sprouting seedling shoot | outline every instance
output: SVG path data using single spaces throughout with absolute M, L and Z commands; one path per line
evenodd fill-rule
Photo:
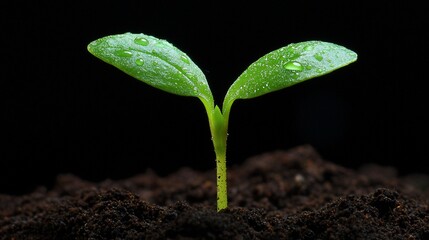
M 231 86 L 227 92 L 221 108 L 214 104 L 214 99 L 204 74 L 196 64 L 183 52 L 168 42 L 145 34 L 138 34 L 127 33 L 123 34 L 107 36 L 94 41 L 88 45 L 88 51 L 105 62 L 114 66 L 133 77 L 147 84 L 170 93 L 185 96 L 190 96 L 199 98 L 205 107 L 208 117 L 216 158 L 217 180 L 217 211 L 227 208 L 226 146 L 229 117 L 232 104 L 236 99 L 247 99 L 256 97 L 291 86 L 300 82 L 326 74 L 351 63 L 357 60 L 357 54 L 349 49 L 332 43 L 317 41 L 309 41 L 291 44 L 271 52 L 262 57 L 248 67 Z

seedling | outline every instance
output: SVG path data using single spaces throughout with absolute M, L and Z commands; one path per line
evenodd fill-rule
M 231 106 L 236 99 L 247 99 L 256 97 L 291 86 L 300 82 L 326 74 L 351 63 L 357 60 L 357 54 L 349 49 L 332 43 L 317 41 L 309 41 L 291 44 L 271 52 L 262 57 L 248 67 L 229 88 L 223 102 L 222 109 L 214 104 L 214 99 L 204 74 L 196 64 L 183 52 L 168 42 L 145 34 L 138 34 L 127 33 L 123 34 L 107 36 L 94 41 L 88 45 L 88 51 L 105 62 L 114 66 L 133 77 L 154 87 L 173 94 L 196 97 L 200 99 L 206 109 L 216 157 L 217 179 L 217 211 L 227 208 L 227 185 L 226 162 L 227 131 Z

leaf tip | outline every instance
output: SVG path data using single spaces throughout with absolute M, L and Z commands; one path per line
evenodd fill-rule
M 96 55 L 96 48 L 99 43 L 98 44 L 99 40 L 95 40 L 91 42 L 87 45 L 87 51 L 91 53 L 92 55 Z

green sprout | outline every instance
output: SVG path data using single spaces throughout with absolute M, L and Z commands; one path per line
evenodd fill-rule
M 127 33 L 107 36 L 91 42 L 88 46 L 88 51 L 105 62 L 114 66 L 131 76 L 154 87 L 173 94 L 196 97 L 200 99 L 206 109 L 216 157 L 217 181 L 217 211 L 227 208 L 227 187 L 226 158 L 227 134 L 230 111 L 233 102 L 238 99 L 247 99 L 256 97 L 291 86 L 300 82 L 326 74 L 351 63 L 357 60 L 357 54 L 349 49 L 332 43 L 317 41 L 309 41 L 291 44 L 271 52 L 262 57 L 248 67 L 231 86 L 227 92 L 221 109 L 214 103 L 214 99 L 204 74 L 196 64 L 183 52 L 168 42 L 145 34 L 138 34 Z

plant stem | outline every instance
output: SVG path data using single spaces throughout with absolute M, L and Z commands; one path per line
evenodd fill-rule
M 227 127 L 228 124 L 217 105 L 209 118 L 210 126 L 214 148 L 216 156 L 216 167 L 217 177 L 216 175 L 217 183 L 217 211 L 227 208 L 228 204 L 227 193 L 227 178 L 226 155 Z
M 217 180 L 217 211 L 220 211 L 227 208 L 228 207 L 227 190 L 227 175 L 226 158 L 225 154 L 216 154 L 216 160 Z

